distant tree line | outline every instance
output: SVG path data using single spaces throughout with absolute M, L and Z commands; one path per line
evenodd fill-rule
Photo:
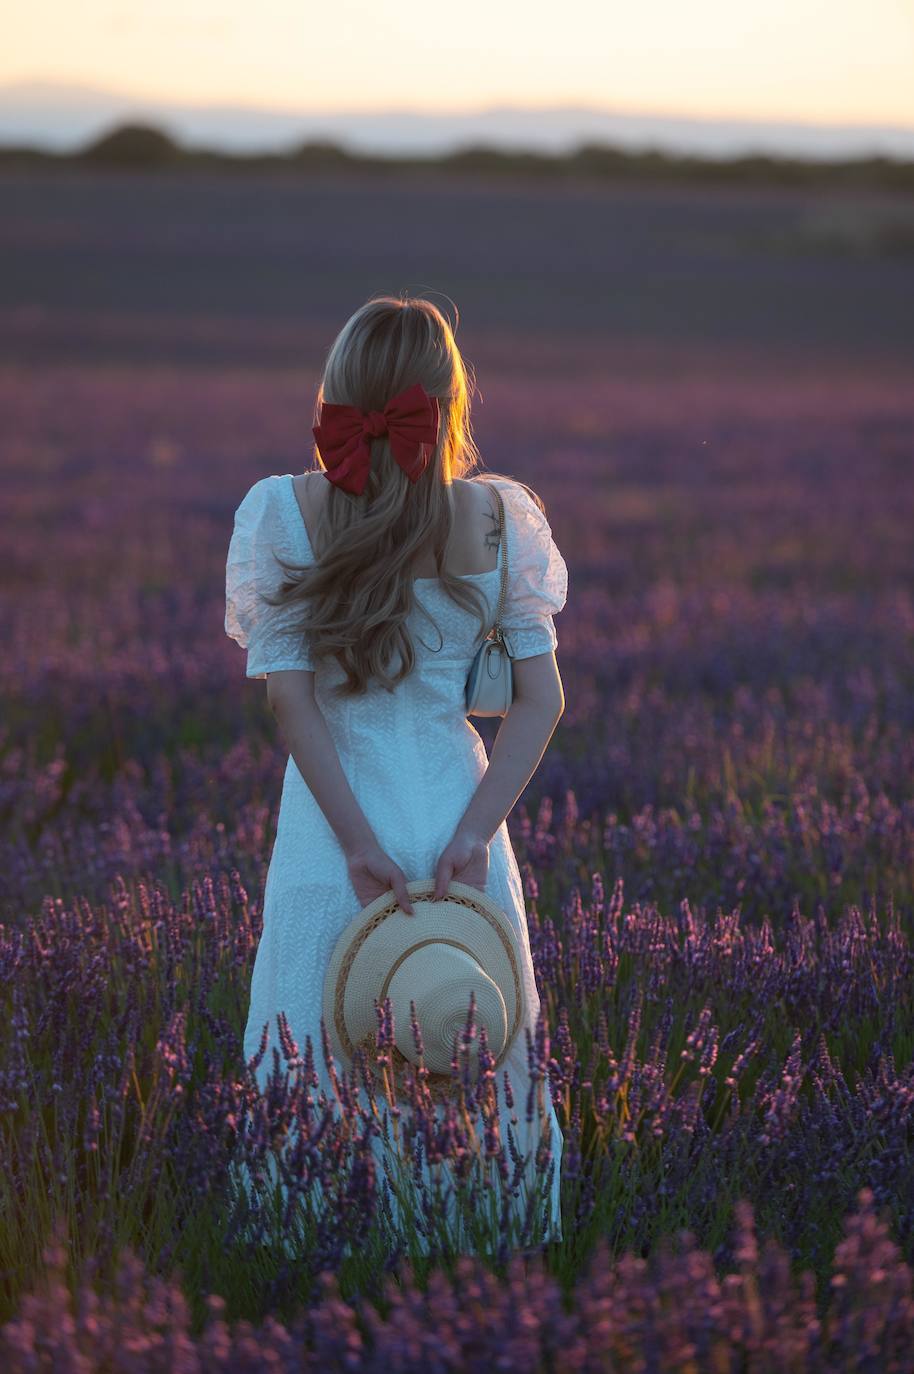
M 914 161 L 877 156 L 837 161 L 823 161 L 754 154 L 724 160 L 652 150 L 635 153 L 606 144 L 585 142 L 565 154 L 504 150 L 487 145 L 469 144 L 451 153 L 429 156 L 403 155 L 370 155 L 346 149 L 329 140 L 309 140 L 285 150 L 268 153 L 241 153 L 183 146 L 154 126 L 132 123 L 118 126 L 71 153 L 59 153 L 30 147 L 0 146 L 0 167 L 75 165 L 146 170 L 222 168 L 241 171 L 290 168 L 319 171 L 345 170 L 380 174 L 393 169 L 420 174 L 430 169 L 498 175 L 521 173 L 538 177 L 587 177 L 621 181 L 745 184 L 774 183 L 788 185 L 914 191 Z

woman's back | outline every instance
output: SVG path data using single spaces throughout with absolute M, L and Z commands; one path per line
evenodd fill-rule
M 496 500 L 483 479 L 456 479 L 451 483 L 454 502 L 454 521 L 446 563 L 447 570 L 457 576 L 478 575 L 495 569 L 500 538 L 500 527 Z M 324 504 L 330 492 L 321 472 L 313 471 L 297 475 L 292 482 L 311 549 L 317 548 L 316 534 L 322 517 Z M 415 577 L 434 580 L 437 576 L 433 554 L 430 549 L 415 561 Z

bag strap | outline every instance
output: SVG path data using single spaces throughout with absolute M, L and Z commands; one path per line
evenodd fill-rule
M 495 614 L 495 622 L 493 627 L 494 639 L 502 641 L 501 627 L 501 619 L 503 612 L 507 586 L 508 562 L 507 521 L 505 517 L 505 509 L 501 494 L 494 482 L 491 485 L 498 503 L 502 546 L 502 569 L 501 574 L 499 596 Z

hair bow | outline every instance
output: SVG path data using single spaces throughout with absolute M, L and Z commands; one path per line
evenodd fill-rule
M 331 482 L 354 495 L 360 495 L 366 484 L 370 467 L 372 438 L 388 434 L 393 457 L 411 481 L 415 482 L 427 467 L 438 438 L 439 410 L 437 398 L 428 395 L 420 383 L 416 383 L 389 400 L 383 411 L 364 412 L 356 406 L 323 402 L 319 421 L 312 429 L 325 468 L 324 474 Z

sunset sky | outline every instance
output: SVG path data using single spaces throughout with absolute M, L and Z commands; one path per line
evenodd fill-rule
M 449 8 L 406 0 L 380 5 L 364 0 L 338 0 L 326 7 L 294 0 L 182 0 L 127 6 L 108 0 L 84 0 L 77 6 L 34 0 L 8 10 L 0 59 L 0 81 L 37 80 L 86 83 L 145 98 L 332 111 L 391 108 L 461 110 L 496 103 L 528 105 L 583 104 L 626 110 L 686 115 L 914 125 L 914 2 L 908 0 L 706 0 L 686 7 L 678 0 L 657 0 L 639 7 L 605 0 L 573 0 L 549 10 L 513 0 L 466 0 Z

